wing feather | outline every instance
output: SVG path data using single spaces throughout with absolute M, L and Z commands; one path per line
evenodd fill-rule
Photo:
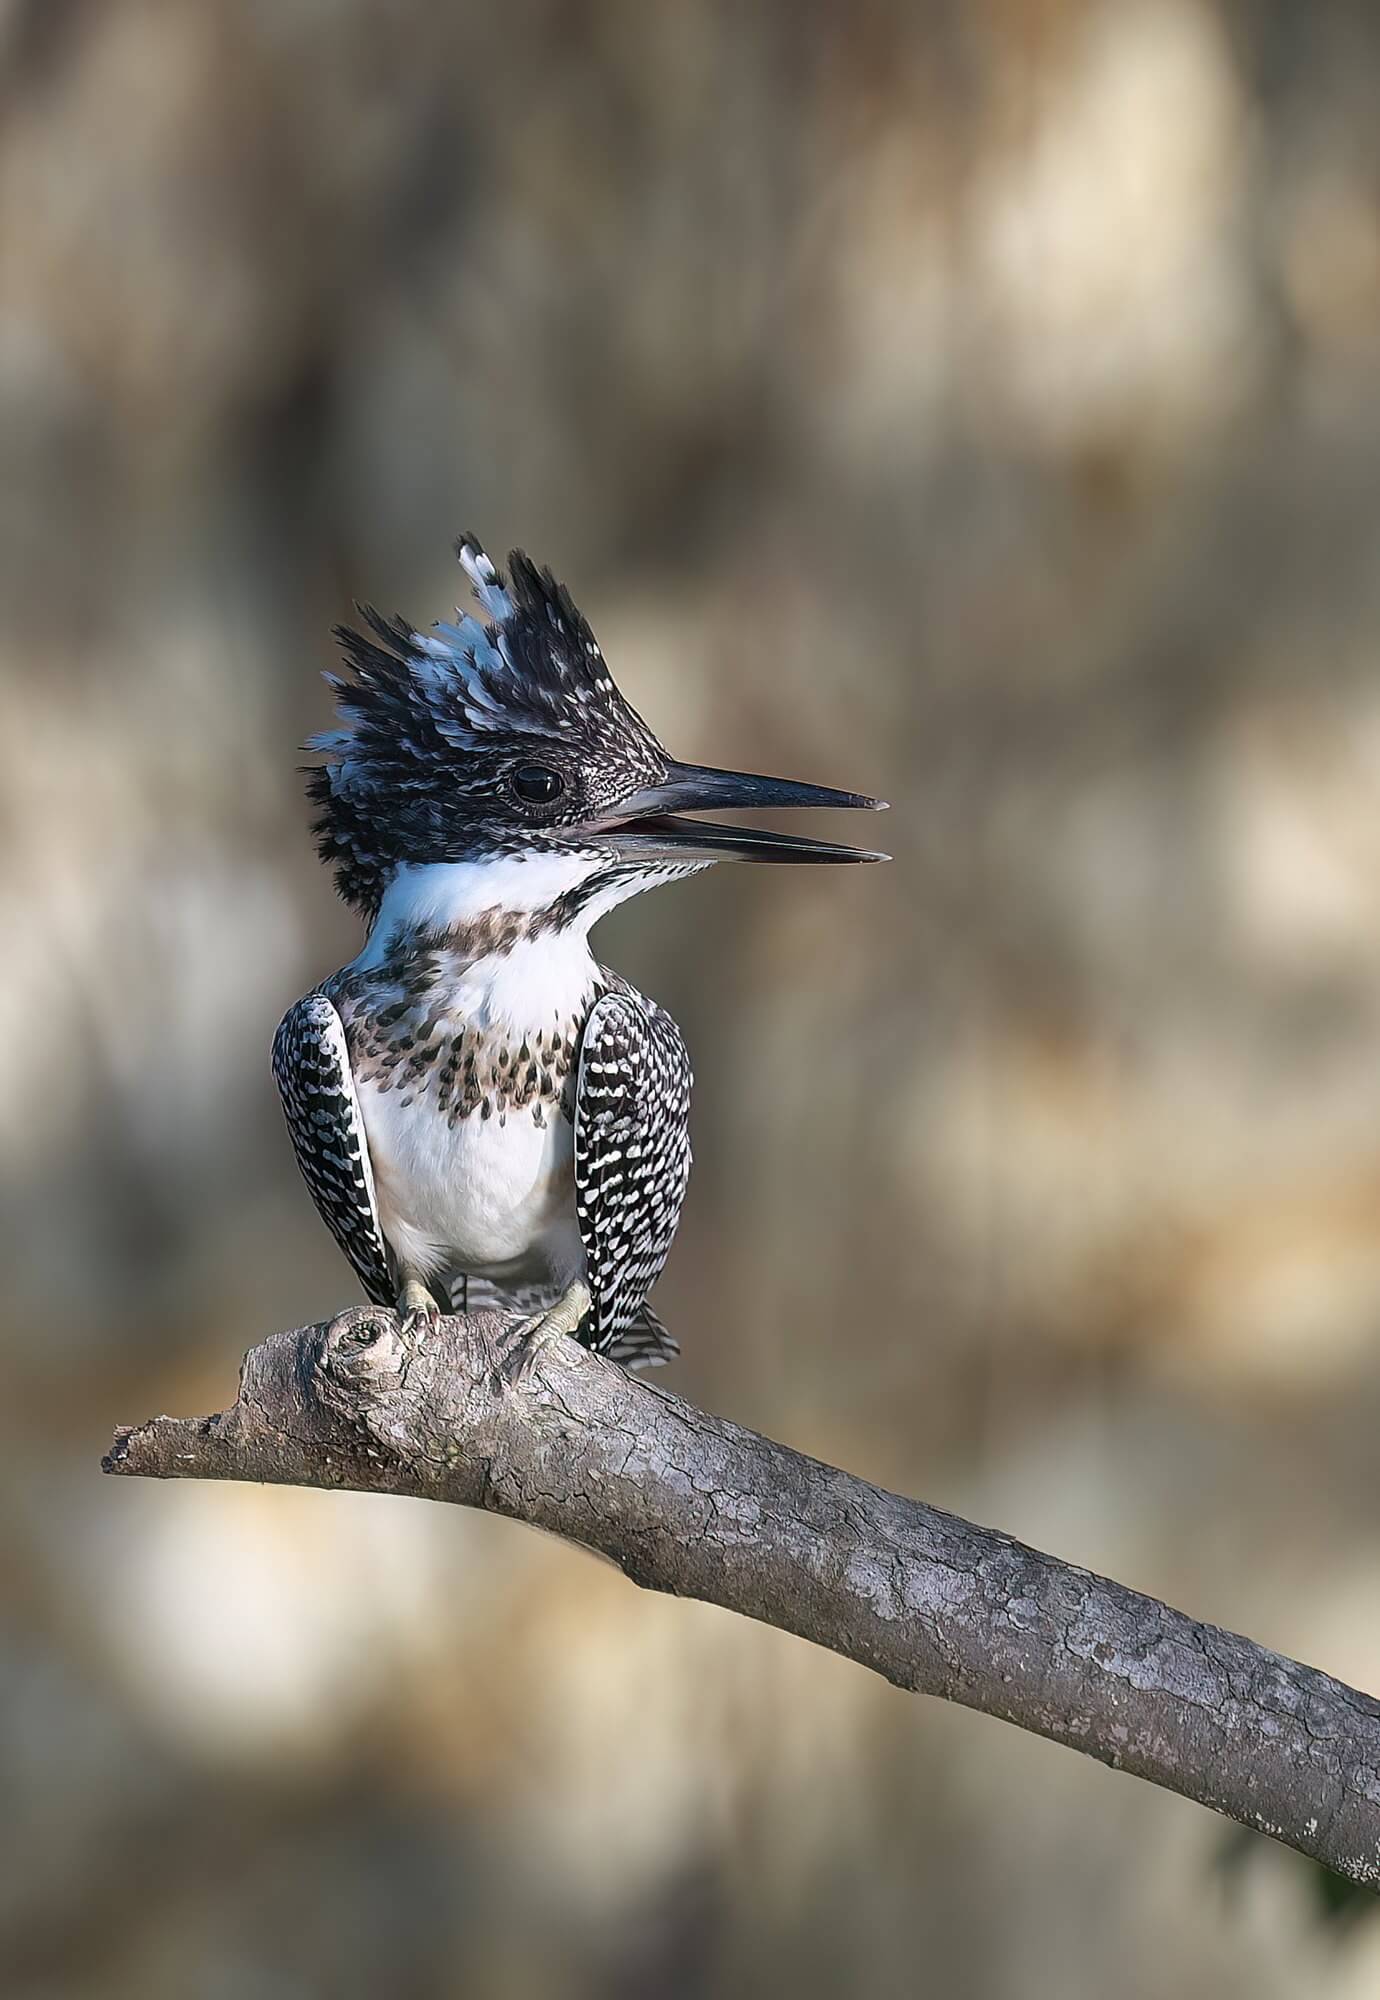
M 373 1175 L 341 1018 L 331 1000 L 319 991 L 306 996 L 286 1013 L 275 1035 L 272 1064 L 299 1168 L 322 1218 L 351 1263 L 369 1298 L 379 1305 L 393 1305 L 397 1290 L 379 1220 Z
M 688 1117 L 692 1073 L 681 1033 L 666 1012 L 621 982 L 592 1007 L 582 1041 L 575 1093 L 574 1158 L 577 1220 L 587 1259 L 587 1279 L 593 1300 L 588 1342 L 595 1349 L 629 1361 L 666 1359 L 678 1349 L 644 1302 L 664 1266 L 675 1234 L 691 1166 Z

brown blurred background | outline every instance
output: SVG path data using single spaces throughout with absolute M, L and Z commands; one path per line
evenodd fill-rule
M 457 530 L 527 546 L 569 581 L 626 690 L 680 754 L 882 791 L 894 866 L 849 876 L 721 871 L 620 912 L 600 944 L 684 1022 L 697 1064 L 697 1178 L 658 1305 L 686 1348 L 673 1386 L 751 1425 L 1101 1569 L 1373 1688 L 1380 1686 L 1380 681 L 1380 17 L 1367 0 L 1020 0 L 439 4 L 439 0 L 5 0 L 0 7 L 0 981 L 3 1402 L 0 1406 L 0 1992 L 34 2000 L 310 2000 L 310 1996 L 973 1995 L 985 2000 L 1374 1994 L 1380 1925 L 1339 1938 L 1316 1920 L 1307 1868 L 1264 1844 L 1225 1873 L 1223 1825 L 1178 1801 L 707 1608 L 644 1598 L 585 1556 L 506 1524 L 397 1501 L 231 1488 L 110 1486 L 96 1465 L 116 1421 L 223 1405 L 243 1346 L 356 1296 L 296 1177 L 265 1064 L 278 1013 L 357 944 L 308 846 L 295 746 L 325 719 L 330 624 L 366 595 L 423 623 L 450 614 Z

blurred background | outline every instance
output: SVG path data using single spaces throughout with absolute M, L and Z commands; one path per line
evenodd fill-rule
M 1380 680 L 1380 15 L 1364 0 L 1002 0 L 437 4 L 437 0 L 4 0 L 0 7 L 0 1048 L 0 1366 L 0 1991 L 29 2000 L 686 1995 L 1363 1996 L 1380 1988 L 1380 1926 L 1323 1926 L 1307 1866 L 1260 1841 L 1231 1866 L 1225 1825 L 1184 1803 L 711 1609 L 644 1597 L 586 1556 L 509 1524 L 395 1499 L 101 1482 L 98 1460 L 117 1421 L 222 1407 L 245 1345 L 357 1297 L 294 1172 L 266 1064 L 278 1014 L 359 942 L 308 842 L 296 746 L 325 721 L 331 626 L 361 596 L 424 624 L 452 611 L 456 531 L 526 546 L 571 584 L 625 690 L 680 754 L 882 792 L 894 866 L 851 875 L 723 870 L 620 911 L 600 946 L 684 1023 L 696 1062 L 696 1180 L 658 1306 L 685 1346 L 672 1387 L 850 1469 L 1014 1532 L 1373 1689 L 1380 1686 Z

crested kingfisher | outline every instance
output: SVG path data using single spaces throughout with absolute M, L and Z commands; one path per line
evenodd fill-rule
M 823 841 L 682 817 L 688 811 L 790 807 L 879 808 L 881 801 L 825 787 L 676 762 L 613 683 L 599 646 L 564 586 L 515 550 L 507 579 L 470 535 L 456 548 L 480 609 L 425 632 L 361 606 L 367 633 L 337 628 L 350 677 L 329 675 L 341 726 L 309 741 L 322 760 L 307 774 L 319 852 L 368 930 L 362 951 L 290 1009 L 276 1032 L 272 1062 L 297 1160 L 318 1210 L 374 1303 L 396 1307 L 414 1328 L 444 1310 L 496 1305 L 525 1315 L 503 1344 L 509 1356 L 562 1332 L 629 1365 L 661 1362 L 679 1350 L 647 1302 L 671 1247 L 688 1178 L 691 1069 L 680 1030 L 665 1011 L 592 956 L 591 926 L 623 900 L 726 859 L 825 863 L 887 858 Z

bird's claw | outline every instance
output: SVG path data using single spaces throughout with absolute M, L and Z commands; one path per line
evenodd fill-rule
M 537 1358 L 544 1349 L 576 1333 L 591 1309 L 591 1295 L 583 1282 L 576 1280 L 555 1304 L 544 1312 L 518 1321 L 501 1332 L 495 1344 L 494 1386 L 519 1387 L 526 1379 Z
M 402 1336 L 419 1347 L 441 1316 L 441 1308 L 427 1287 L 415 1279 L 406 1281 L 397 1305 Z

